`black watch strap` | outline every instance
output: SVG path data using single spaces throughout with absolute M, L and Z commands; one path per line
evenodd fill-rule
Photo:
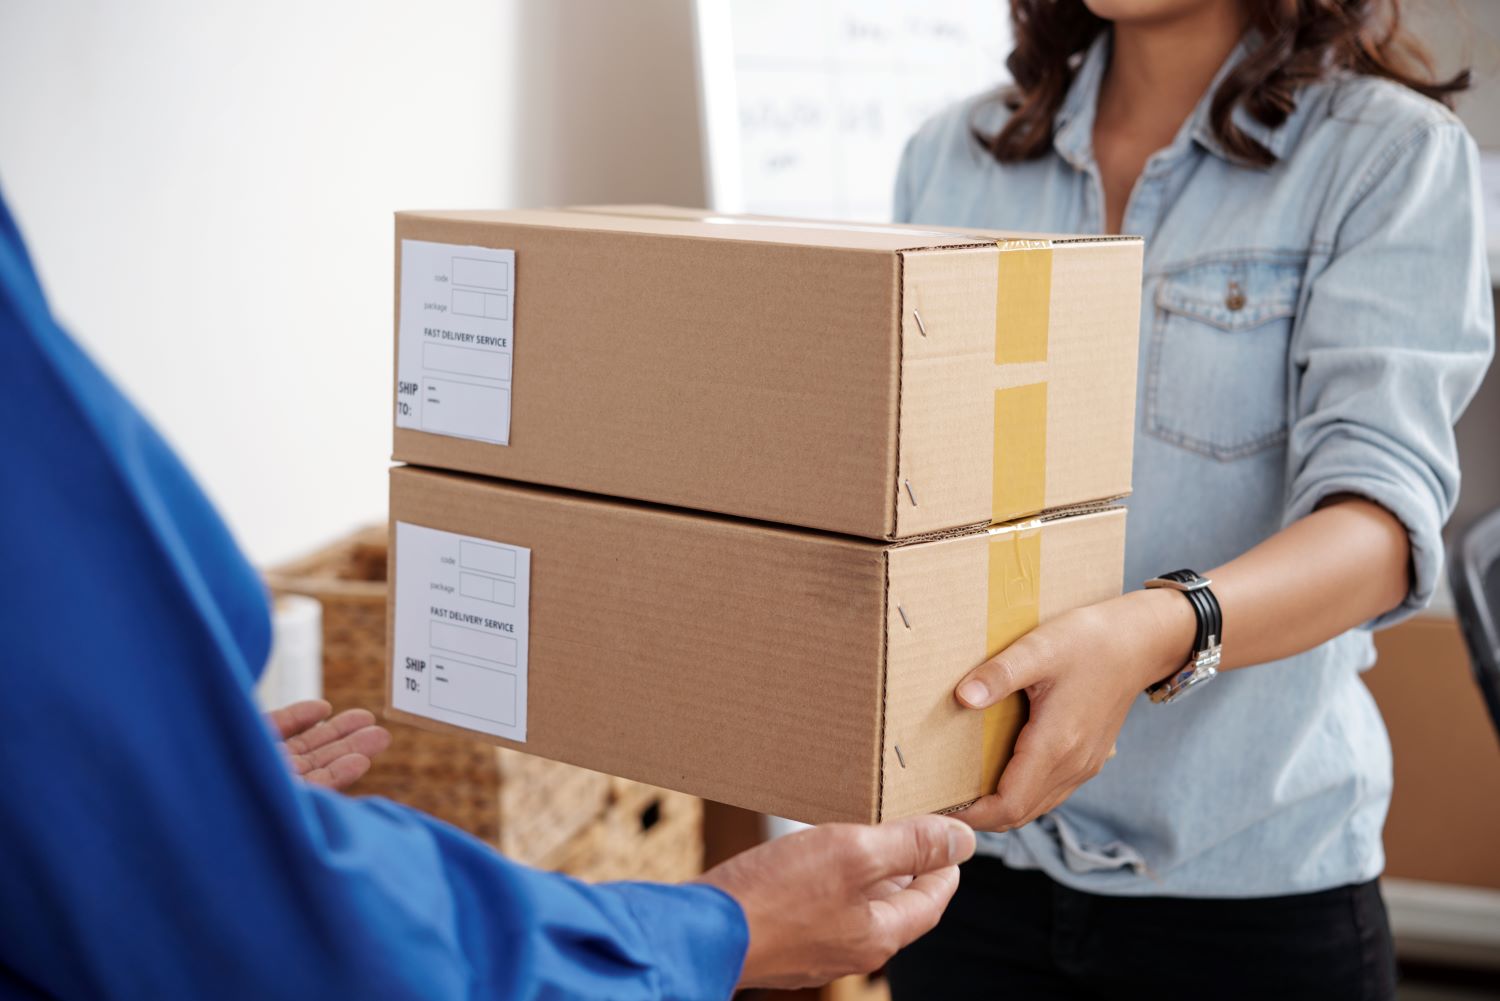
M 1216 676 L 1222 653 L 1222 609 L 1211 589 L 1209 580 L 1192 570 L 1182 569 L 1165 574 L 1144 583 L 1146 588 L 1164 588 L 1180 591 L 1194 610 L 1196 621 L 1193 649 L 1186 665 L 1162 681 L 1145 690 L 1154 702 L 1170 702 Z

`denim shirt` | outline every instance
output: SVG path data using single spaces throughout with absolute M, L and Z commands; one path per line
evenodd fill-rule
M 1440 576 L 1443 550 L 1440 533 L 1460 487 L 1452 426 L 1476 389 L 1492 352 L 1493 327 L 1474 143 L 1445 108 L 1393 83 L 1347 74 L 1302 89 L 1290 120 L 1274 131 L 1239 113 L 1236 122 L 1278 157 L 1269 169 L 1237 163 L 1212 133 L 1206 95 L 1170 145 L 1150 157 L 1127 205 L 1122 231 L 1146 238 L 1134 462 L 1126 545 L 1126 586 L 1183 566 L 1205 571 L 1246 551 L 1337 493 L 1363 495 L 1391 511 L 1410 532 L 1412 590 L 1398 609 L 1296 657 L 1227 673 L 1171 706 L 1137 699 L 1117 740 L 1118 755 L 1057 810 L 1016 832 L 985 836 L 981 850 L 1079 889 L 1107 894 L 1248 897 L 1305 892 L 1373 879 L 1383 868 L 1381 831 L 1392 787 L 1390 748 L 1381 718 L 1359 674 L 1375 661 L 1370 631 L 1424 606 Z M 1100 233 L 1104 225 L 1103 195 L 1091 144 L 1096 98 L 1110 56 L 1107 33 L 1089 51 L 1055 120 L 1053 149 L 1039 160 L 1001 166 L 972 139 L 972 127 L 992 135 L 1008 114 L 992 93 L 963 102 L 928 121 L 908 143 L 897 184 L 897 221 L 1029 231 Z M 1237 642 L 1232 610 L 1223 629 L 1227 649 Z M 1246 53 L 1244 44 L 1226 62 L 1219 79 Z

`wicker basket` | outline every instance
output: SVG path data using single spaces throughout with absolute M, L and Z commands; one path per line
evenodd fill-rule
M 603 816 L 546 862 L 547 866 L 588 881 L 635 880 L 674 882 L 690 879 L 701 873 L 703 857 L 702 802 L 696 797 L 616 778 L 611 780 L 610 803 Z
M 460 737 L 393 724 L 393 743 L 349 793 L 383 796 L 430 813 L 487 841 L 511 858 L 593 880 L 620 879 L 683 880 L 702 871 L 702 803 L 694 798 Z M 309 595 L 323 605 L 323 693 L 336 711 L 363 706 L 379 715 L 385 703 L 386 573 L 387 533 L 383 526 L 364 530 L 307 557 L 281 566 L 266 575 L 272 593 Z

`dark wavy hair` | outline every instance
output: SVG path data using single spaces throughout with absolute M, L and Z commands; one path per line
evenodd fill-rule
M 1470 87 L 1470 72 L 1466 69 L 1446 80 L 1437 79 L 1429 54 L 1403 27 L 1400 0 L 1242 0 L 1247 28 L 1254 31 L 1260 43 L 1223 79 L 1212 98 L 1210 118 L 1213 131 L 1230 154 L 1251 165 L 1270 166 L 1276 159 L 1269 149 L 1239 128 L 1231 118 L 1236 107 L 1242 107 L 1255 120 L 1273 129 L 1284 123 L 1295 107 L 1298 88 L 1341 70 L 1391 80 L 1451 107 L 1454 95 Z M 980 144 L 1002 163 L 1040 158 L 1050 149 L 1054 119 L 1076 72 L 1078 57 L 1110 23 L 1092 13 L 1082 0 L 1011 0 L 1015 47 L 1006 63 L 1015 83 L 1002 96 L 1012 114 L 997 134 L 974 133 Z

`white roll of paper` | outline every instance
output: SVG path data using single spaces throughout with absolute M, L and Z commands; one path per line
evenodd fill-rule
M 312 597 L 291 595 L 277 598 L 273 606 L 273 640 L 271 653 L 264 671 L 255 689 L 256 702 L 263 711 L 270 711 L 303 700 L 320 698 L 322 694 L 322 644 L 321 603 Z

